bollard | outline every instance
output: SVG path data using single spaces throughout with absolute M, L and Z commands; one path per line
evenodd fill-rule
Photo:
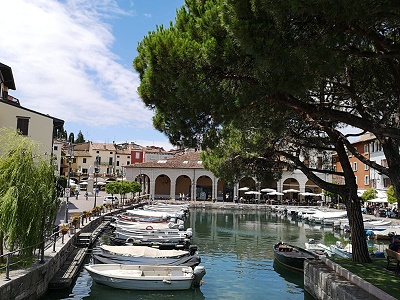
M 55 247 L 56 249 L 56 244 L 57 238 L 56 234 L 54 234 L 53 248 L 53 252 L 56 252 Z
M 41 244 L 41 248 L 40 251 L 41 253 L 40 262 L 38 263 L 43 264 L 45 262 L 44 257 L 44 253 L 45 249 L 44 251 L 45 245 L 45 241 L 43 240 Z
M 10 259 L 11 253 L 9 253 L 7 254 L 6 269 L 6 275 L 5 280 L 11 280 L 9 276 L 10 267 L 10 263 L 11 257 Z

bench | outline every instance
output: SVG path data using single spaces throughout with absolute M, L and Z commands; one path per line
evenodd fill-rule
M 400 269 L 400 253 L 398 253 L 388 248 L 386 249 L 387 263 L 387 268 L 389 271 L 389 266 L 391 262 L 392 262 L 396 263 L 396 267 L 395 272 L 396 276 L 399 273 Z

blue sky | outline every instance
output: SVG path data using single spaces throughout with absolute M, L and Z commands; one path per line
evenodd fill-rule
M 153 112 L 145 108 L 137 93 L 140 82 L 137 74 L 132 67 L 132 61 L 137 54 L 136 47 L 147 33 L 156 29 L 156 25 L 168 26 L 175 18 L 176 10 L 184 4 L 184 0 L 68 0 L 64 1 L 48 0 L 14 0 L 1 2 L 2 15 L 0 25 L 3 30 L 0 46 L 0 62 L 12 68 L 17 91 L 9 91 L 11 95 L 19 99 L 22 106 L 65 120 L 65 129 L 76 134 L 81 130 L 86 140 L 97 142 L 134 142 L 144 146 L 151 145 L 160 146 L 169 151 L 172 147 L 165 136 L 153 128 L 151 120 Z

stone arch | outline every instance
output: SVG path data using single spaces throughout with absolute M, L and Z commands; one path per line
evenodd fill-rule
M 141 195 L 149 195 L 150 193 L 150 179 L 148 175 L 146 174 L 140 174 L 135 177 L 135 181 L 139 183 L 141 185 L 142 189 L 142 191 L 138 194 Z
M 243 177 L 239 182 L 239 187 L 238 194 L 239 198 L 241 197 L 245 198 L 246 194 L 244 193 L 247 191 L 243 190 L 239 190 L 242 188 L 248 187 L 250 191 L 251 190 L 255 191 L 256 189 L 256 181 L 254 178 L 250 177 Z
M 176 178 L 175 187 L 175 199 L 182 199 L 187 200 L 192 197 L 191 196 L 192 182 L 191 178 L 187 175 L 181 175 Z
M 160 174 L 155 178 L 154 193 L 154 198 L 157 199 L 168 199 L 170 198 L 171 188 L 171 181 L 170 177 L 165 174 Z
M 213 198 L 213 182 L 211 178 L 206 175 L 202 175 L 197 178 L 196 183 L 196 196 L 195 194 L 196 199 L 203 200 L 212 200 Z
M 308 192 L 317 194 L 322 193 L 322 189 L 312 181 L 310 180 L 308 180 L 305 184 L 305 192 Z
M 300 184 L 298 180 L 294 178 L 290 177 L 291 178 L 287 178 L 283 183 L 282 188 L 283 186 L 283 191 L 292 189 L 300 191 Z M 291 200 L 292 199 L 298 200 L 299 198 L 299 192 L 288 192 L 287 194 L 286 192 L 284 198 Z

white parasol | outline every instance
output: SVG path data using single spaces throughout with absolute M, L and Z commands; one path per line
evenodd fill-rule
M 264 188 L 260 190 L 262 191 L 260 192 L 266 192 L 267 193 L 272 192 L 276 192 L 276 190 L 271 188 Z
M 238 189 L 240 191 L 248 191 L 249 189 L 249 187 L 243 187 Z

